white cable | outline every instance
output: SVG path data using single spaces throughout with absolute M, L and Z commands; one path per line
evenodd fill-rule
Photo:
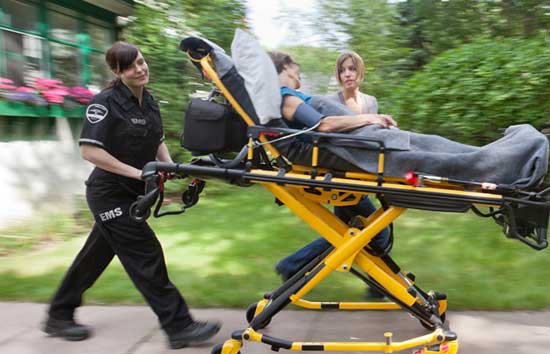
M 272 140 L 262 143 L 256 143 L 254 147 L 254 148 L 262 146 L 266 144 L 270 144 L 274 143 L 300 135 L 311 131 L 316 129 L 320 124 L 320 122 L 318 122 L 318 123 L 311 127 L 282 137 Z

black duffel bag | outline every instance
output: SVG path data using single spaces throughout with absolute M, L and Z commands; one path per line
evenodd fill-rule
M 238 152 L 247 142 L 247 126 L 240 116 L 228 105 L 217 103 L 209 100 L 197 99 L 192 99 L 189 104 L 185 114 L 184 129 L 181 138 L 181 145 L 196 155 L 212 153 L 233 152 Z

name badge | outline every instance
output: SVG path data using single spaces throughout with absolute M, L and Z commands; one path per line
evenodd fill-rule
M 130 120 L 133 124 L 140 125 L 146 125 L 146 120 L 142 118 L 131 118 Z

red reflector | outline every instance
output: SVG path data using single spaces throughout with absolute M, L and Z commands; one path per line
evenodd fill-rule
M 406 173 L 405 178 L 408 184 L 415 186 L 417 186 L 419 181 L 419 179 L 417 175 L 413 172 L 410 171 Z
M 260 132 L 260 136 L 261 135 L 268 137 L 277 137 L 281 135 L 281 133 L 275 132 Z
M 202 70 L 202 75 L 207 79 L 210 81 L 212 81 L 212 79 L 209 74 L 205 71 L 207 70 Z
M 424 349 L 420 349 L 420 350 L 414 352 L 413 354 L 424 354 Z
M 441 345 L 440 350 L 441 352 L 445 353 L 449 352 L 450 347 L 451 346 L 447 343 Z

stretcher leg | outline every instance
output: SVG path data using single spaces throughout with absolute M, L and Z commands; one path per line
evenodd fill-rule
M 312 261 L 275 291 L 267 295 L 248 311 L 249 327 L 240 333 L 235 331 L 231 341 L 256 341 L 271 345 L 273 349 L 301 350 L 356 351 L 382 351 L 387 353 L 421 346 L 423 353 L 456 353 L 458 346 L 456 336 L 453 332 L 443 330 L 440 310 L 446 310 L 446 299 L 437 297 L 435 293 L 425 293 L 416 286 L 413 280 L 402 274 L 398 266 L 368 253 L 364 248 L 380 230 L 386 227 L 404 212 L 403 208 L 393 207 L 378 210 L 365 227 L 361 229 L 350 227 L 341 222 L 337 217 L 319 203 L 302 198 L 298 192 L 271 184 L 266 186 L 276 197 L 330 242 L 334 247 Z M 402 308 L 410 312 L 429 328 L 433 330 L 430 334 L 401 342 L 391 342 L 391 335 L 383 342 L 322 342 L 318 343 L 294 342 L 261 334 L 257 331 L 266 326 L 274 315 L 286 307 L 290 302 L 308 308 L 369 309 L 393 309 Z M 384 305 L 370 303 L 318 303 L 308 302 L 302 298 L 307 294 L 333 271 L 351 272 L 383 289 L 395 302 Z M 233 344 L 226 342 L 222 348 Z M 359 270 L 351 268 L 354 263 Z

